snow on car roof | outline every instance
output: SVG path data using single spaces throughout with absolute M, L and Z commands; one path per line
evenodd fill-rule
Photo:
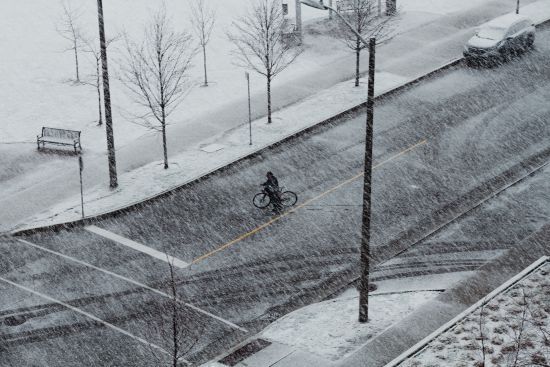
M 497 28 L 507 28 L 513 24 L 521 20 L 527 20 L 531 22 L 529 18 L 525 16 L 517 14 L 511 13 L 496 18 L 492 20 L 485 24 L 486 27 Z

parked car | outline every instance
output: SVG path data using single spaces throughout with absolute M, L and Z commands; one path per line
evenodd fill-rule
M 496 18 L 479 28 L 474 36 L 466 44 L 463 54 L 468 64 L 478 64 L 499 63 L 508 59 L 513 55 L 523 52 L 532 47 L 535 39 L 535 25 L 530 19 L 524 16 L 516 14 L 509 14 Z

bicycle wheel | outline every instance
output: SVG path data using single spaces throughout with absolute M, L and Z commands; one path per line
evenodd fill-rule
M 270 199 L 268 195 L 264 193 L 259 193 L 254 196 L 253 201 L 254 206 L 261 209 L 266 208 L 270 203 Z
M 281 204 L 286 207 L 289 207 L 294 205 L 297 201 L 297 196 L 294 192 L 290 191 L 286 191 L 280 194 L 281 201 Z

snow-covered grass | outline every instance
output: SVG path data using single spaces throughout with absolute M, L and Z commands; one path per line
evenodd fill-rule
M 423 304 L 437 296 L 438 292 L 424 291 L 405 293 L 371 295 L 369 299 L 369 322 L 364 324 L 358 323 L 358 292 L 354 291 L 352 295 L 348 290 L 345 296 L 308 306 L 287 315 L 275 322 L 262 332 L 262 336 L 267 339 L 318 355 L 331 360 L 339 360 L 345 357 L 383 331 L 408 315 Z
M 1 109 L 3 120 L 0 126 L 0 142 L 33 142 L 42 125 L 82 130 L 83 145 L 87 151 L 103 151 L 105 147 L 104 129 L 96 127 L 97 105 L 94 87 L 74 83 L 74 55 L 70 52 L 63 52 L 69 45 L 56 31 L 62 14 L 61 2 L 46 0 L 4 1 L 0 3 L 0 23 L 4 25 L 0 39 L 4 51 L 0 70 L 3 80 L 3 86 L 0 90 Z M 170 121 L 174 127 L 189 124 L 215 101 L 215 105 L 229 104 L 235 100 L 246 96 L 243 70 L 232 64 L 231 50 L 232 46 L 225 35 L 233 20 L 244 13 L 250 2 L 241 0 L 209 0 L 208 5 L 217 9 L 216 24 L 212 39 L 208 47 L 208 63 L 212 85 L 208 88 L 199 88 L 203 72 L 201 54 L 195 58 L 195 66 L 191 71 L 191 84 L 196 86 Z M 143 135 L 147 130 L 129 121 L 127 112 L 136 109 L 125 88 L 118 80 L 124 52 L 123 39 L 111 44 L 109 51 L 115 135 L 117 146 L 123 146 Z M 118 0 L 106 2 L 104 8 L 107 36 L 126 34 L 133 39 L 141 39 L 144 27 L 150 20 L 150 15 L 157 10 L 161 2 L 144 0 Z M 316 50 L 316 44 L 308 44 L 308 53 L 315 54 L 315 61 L 306 55 L 300 58 L 295 66 L 275 81 L 292 80 L 308 69 L 323 67 L 342 55 L 342 51 L 333 53 Z M 81 15 L 76 21 L 85 37 L 93 38 L 97 36 L 97 10 L 95 1 L 68 1 Z M 191 31 L 189 21 L 189 5 L 191 0 L 165 0 L 166 8 L 176 29 Z M 80 56 L 81 80 L 89 80 L 95 69 L 94 58 L 81 51 Z M 252 74 L 252 93 L 264 92 L 263 78 Z M 312 9 L 304 9 L 304 22 L 313 17 L 323 16 L 324 12 Z
M 403 367 L 440 366 L 505 366 L 549 365 L 550 361 L 550 263 L 546 262 L 502 292 L 483 303 L 467 316 L 433 340 L 417 353 L 398 365 Z

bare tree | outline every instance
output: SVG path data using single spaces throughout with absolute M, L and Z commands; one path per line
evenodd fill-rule
M 63 12 L 61 18 L 56 27 L 58 33 L 70 43 L 70 46 L 64 51 L 71 51 L 74 53 L 75 63 L 76 82 L 80 82 L 79 61 L 79 51 L 81 47 L 81 31 L 79 23 L 79 20 L 82 14 L 79 9 L 74 9 L 67 0 L 60 3 L 64 11 Z
M 91 55 L 93 59 L 94 63 L 94 71 L 91 75 L 90 81 L 86 80 L 83 83 L 94 87 L 97 93 L 98 103 L 98 126 L 102 126 L 103 122 L 102 95 L 101 89 L 102 85 L 101 53 L 100 49 L 99 40 L 81 36 L 81 40 L 83 44 L 83 51 Z M 112 42 L 116 41 L 120 37 L 115 37 L 107 40 L 106 44 L 107 48 Z
M 249 68 L 261 75 L 265 76 L 267 84 L 267 97 L 268 123 L 272 123 L 271 110 L 271 86 L 272 80 L 292 63 L 298 57 L 302 50 L 290 42 L 284 41 L 284 32 L 287 26 L 281 5 L 279 0 L 259 0 L 252 5 L 247 14 L 233 23 L 233 29 L 228 34 L 228 38 L 236 47 L 234 54 L 237 59 L 236 64 L 242 67 Z
M 191 22 L 195 35 L 197 38 L 202 49 L 203 56 L 204 76 L 204 86 L 208 86 L 207 67 L 207 61 L 206 48 L 209 42 L 216 18 L 216 9 L 209 7 L 205 4 L 205 0 L 194 0 L 191 4 Z
M 169 260 L 170 278 L 170 294 L 172 298 L 170 302 L 170 308 L 171 322 L 169 335 L 170 345 L 170 351 L 172 362 L 172 367 L 177 367 L 180 360 L 182 360 L 195 346 L 199 339 L 199 333 L 195 332 L 190 339 L 190 331 L 188 327 L 188 320 L 184 317 L 185 313 L 181 311 L 182 306 L 179 301 L 178 296 L 177 283 L 174 270 L 174 265 Z
M 135 97 L 135 102 L 143 107 L 148 112 L 136 117 L 138 124 L 162 133 L 164 162 L 164 168 L 168 169 L 168 161 L 166 131 L 168 118 L 180 104 L 189 89 L 187 73 L 196 50 L 192 43 L 192 37 L 187 32 L 175 32 L 166 14 L 164 6 L 154 17 L 150 25 L 146 27 L 143 43 L 138 44 L 126 38 L 127 64 L 122 71 L 122 80 Z
M 378 15 L 378 9 L 377 0 L 347 0 L 344 4 L 342 15 L 346 20 L 364 39 L 375 38 L 378 44 L 387 41 L 391 36 L 392 28 L 395 18 Z M 356 53 L 355 87 L 359 86 L 360 74 L 360 62 L 361 52 L 369 46 L 363 43 L 356 33 L 352 31 L 348 25 L 343 22 L 339 22 L 336 30 L 336 34 L 344 43 L 349 48 Z
M 486 337 L 484 331 L 484 327 L 485 319 L 484 321 L 485 312 L 484 305 L 482 305 L 480 309 L 479 320 L 479 338 L 481 342 L 481 349 L 482 359 L 480 364 L 481 366 L 485 366 L 487 357 L 486 356 L 486 348 L 485 343 Z
M 178 288 L 178 281 L 173 261 L 167 256 L 169 271 L 169 277 L 167 287 L 170 290 L 166 292 L 169 296 L 168 300 L 161 305 L 156 307 L 150 315 L 151 319 L 149 332 L 151 338 L 160 338 L 159 347 L 149 349 L 154 358 L 156 359 L 159 365 L 168 365 L 172 367 L 176 367 L 184 365 L 190 365 L 190 362 L 186 360 L 186 356 L 193 352 L 201 338 L 204 328 L 201 323 L 205 322 L 204 318 L 194 310 L 189 308 L 181 298 L 180 290 Z

